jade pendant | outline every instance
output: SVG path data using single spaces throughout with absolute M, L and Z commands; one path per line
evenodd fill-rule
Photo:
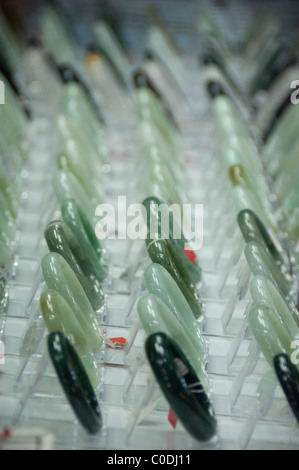
M 289 404 L 298 423 L 299 423 L 299 375 L 298 370 L 294 364 L 291 361 L 288 355 L 284 354 L 280 354 L 274 357 L 274 368 L 278 379 L 286 397 Z
M 74 236 L 68 240 L 73 252 L 82 270 L 89 279 L 95 275 L 99 282 L 104 281 L 108 275 L 108 267 L 103 258 L 103 249 L 96 235 L 95 230 L 90 222 L 78 204 L 72 199 L 65 199 L 62 204 L 61 209 L 63 220 Z
M 199 378 L 186 357 L 176 343 L 168 336 L 163 333 L 157 333 L 148 337 L 146 341 L 145 348 L 148 360 L 158 383 L 162 391 L 176 415 L 187 431 L 195 439 L 201 441 L 208 441 L 217 433 L 217 424 L 213 408 Z
M 196 342 L 195 347 L 188 334 L 188 329 L 184 329 L 181 323 L 165 303 L 153 294 L 148 294 L 140 299 L 137 306 L 138 315 L 142 325 L 148 337 L 152 334 L 162 332 L 170 336 L 182 350 L 198 375 L 206 391 L 210 392 L 210 385 L 207 373 L 204 366 L 204 355 L 200 343 Z
M 83 289 L 74 272 L 62 256 L 57 253 L 49 253 L 42 259 L 42 269 L 45 281 L 49 289 L 55 290 L 61 294 L 74 311 L 83 330 L 89 338 L 89 344 L 92 350 L 98 350 L 102 344 L 103 340 L 101 331 L 94 312 L 90 303 Z
M 252 309 L 249 314 L 249 323 L 252 333 L 264 356 L 268 363 L 273 367 L 273 360 L 276 355 L 283 353 L 291 354 L 292 352 L 291 348 L 292 338 L 284 326 L 273 312 L 269 308 L 262 306 L 257 306 Z
M 206 346 L 201 331 L 200 326 L 196 320 L 188 302 L 172 277 L 165 268 L 158 264 L 151 264 L 146 269 L 144 273 L 144 277 L 147 288 L 149 292 L 157 297 L 166 304 L 173 313 L 182 326 L 188 333 L 190 340 L 203 358 L 206 353 Z
M 59 292 L 52 290 L 46 290 L 41 296 L 40 301 L 41 311 L 49 333 L 58 331 L 67 336 L 76 350 L 85 367 L 91 382 L 94 387 L 98 386 L 100 379 L 99 371 L 95 359 L 94 355 L 89 345 L 88 337 L 82 328 L 73 310 L 72 309 Z
M 67 262 L 74 272 L 85 292 L 92 306 L 95 311 L 99 310 L 104 304 L 104 294 L 101 285 L 98 280 L 94 277 L 94 279 L 88 278 L 83 272 L 77 260 L 74 255 L 69 243 L 63 222 L 58 220 L 50 222 L 47 227 L 44 234 L 48 247 L 51 252 L 55 252 L 61 255 Z
M 193 284 L 187 284 L 182 277 L 175 264 L 170 254 L 165 240 L 154 240 L 147 239 L 146 243 L 148 252 L 151 259 L 153 263 L 159 264 L 165 268 L 173 278 L 185 297 L 189 304 L 192 310 L 196 319 L 202 315 L 202 302 L 200 298 L 199 294 L 196 288 Z

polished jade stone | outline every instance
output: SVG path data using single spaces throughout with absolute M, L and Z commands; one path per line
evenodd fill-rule
M 299 183 L 297 182 L 294 186 L 290 187 L 285 197 L 281 202 L 282 207 L 285 212 L 286 213 L 287 213 L 289 217 L 293 212 L 295 209 L 299 207 Z
M 181 149 L 181 144 L 179 135 L 177 129 L 173 125 L 166 114 L 158 100 L 152 91 L 145 87 L 135 89 L 135 94 L 137 110 L 138 116 L 140 120 L 151 121 L 158 127 L 162 134 L 165 141 L 169 143 L 174 152 L 174 156 L 177 157 Z
M 260 275 L 253 278 L 250 286 L 251 294 L 254 304 L 263 305 L 271 309 L 277 316 L 289 331 L 290 335 L 294 337 L 294 339 L 299 338 L 298 318 L 299 314 L 296 308 L 291 309 L 272 282 L 267 277 Z
M 260 306 L 256 306 L 249 312 L 249 325 L 253 335 L 263 354 L 268 363 L 273 367 L 273 360 L 276 355 L 283 353 L 291 354 L 292 352 L 291 348 L 292 338 L 284 326 L 273 312 L 268 307 Z
M 188 333 L 190 340 L 201 356 L 203 356 L 206 352 L 206 345 L 201 332 L 200 326 L 196 320 L 188 302 L 172 277 L 165 268 L 158 264 L 151 264 L 146 269 L 144 273 L 145 284 L 149 292 L 157 297 L 166 304 L 176 317 L 183 327 Z
M 294 287 L 294 282 L 293 278 L 289 275 L 283 273 L 278 265 L 274 262 L 273 258 L 269 255 L 264 247 L 260 243 L 256 242 L 251 242 L 246 245 L 244 252 L 245 256 L 253 274 L 256 275 L 263 275 L 269 278 L 279 289 L 286 298 L 288 300 L 292 294 Z
M 161 301 L 158 297 L 152 294 L 144 295 L 138 302 L 137 307 L 139 318 L 147 336 L 156 333 L 162 332 L 170 336 L 178 345 L 186 356 L 198 375 L 206 391 L 210 392 L 210 385 L 208 376 L 204 366 L 204 361 L 205 359 L 201 348 L 197 342 L 196 344 L 196 348 L 190 338 L 187 329 L 184 329 L 181 323 L 165 303 Z
M 275 355 L 273 363 L 276 374 L 282 388 L 290 406 L 298 423 L 299 423 L 299 375 L 298 371 L 296 367 L 291 361 L 288 355 L 284 354 L 280 354 L 276 356 Z
M 100 160 L 98 155 L 81 126 L 76 123 L 72 116 L 62 113 L 56 118 L 57 129 L 61 138 L 61 150 L 65 153 L 72 155 L 78 159 L 82 159 L 85 164 L 93 174 L 96 179 L 100 182 L 103 180 L 103 164 Z
M 103 256 L 103 249 L 100 242 L 96 236 L 95 231 L 89 221 L 75 201 L 71 199 L 63 201 L 61 208 L 62 216 L 65 223 L 74 236 L 68 240 L 81 268 L 85 275 L 93 278 L 94 274 L 100 283 L 107 278 L 109 270 Z
M 99 158 L 99 162 L 102 164 L 109 164 L 110 159 L 109 152 L 107 145 L 105 131 L 98 117 L 85 92 L 81 86 L 74 82 L 72 82 L 65 85 L 64 89 L 65 95 L 63 102 L 63 109 L 65 113 L 73 118 L 79 126 L 83 128 Z
M 292 214 L 288 217 L 286 225 L 286 231 L 289 238 L 296 243 L 298 242 L 299 238 L 299 222 L 298 224 L 299 216 L 299 207 L 295 208 Z
M 173 158 L 172 160 L 171 156 L 168 151 L 164 149 L 160 144 L 154 140 L 151 142 L 145 142 L 143 146 L 143 154 L 149 166 L 159 165 L 166 166 L 169 173 L 172 179 L 172 185 L 177 185 L 182 188 L 184 184 L 183 173 L 178 169 L 178 165 L 174 165 Z
M 165 240 L 155 240 L 147 239 L 146 242 L 148 253 L 153 263 L 159 264 L 165 268 L 173 278 L 185 297 L 191 308 L 196 319 L 202 316 L 203 310 L 202 302 L 197 289 L 196 286 L 185 281 L 180 273 L 177 268 L 170 254 Z
M 191 278 L 191 283 L 196 284 L 200 282 L 202 275 L 201 269 L 196 262 L 192 263 L 184 251 L 184 247 L 187 245 L 187 241 L 182 230 L 180 230 L 179 236 L 177 236 L 178 224 L 172 212 L 167 205 L 160 200 L 154 197 L 149 197 L 142 202 L 142 203 L 146 210 L 147 218 L 147 224 L 148 230 L 154 232 L 151 234 L 156 236 L 158 232 L 158 236 L 166 239 L 169 251 L 174 261 L 183 277 L 186 270 L 186 279 Z M 169 223 L 166 228 L 168 234 L 163 236 L 164 228 L 162 225 L 162 214 L 164 214 L 164 209 L 166 214 L 164 220 L 169 218 Z
M 60 170 L 55 172 L 53 179 L 53 186 L 55 194 L 60 204 L 60 205 L 64 203 L 65 199 L 71 199 L 75 200 L 78 205 L 91 221 L 95 220 L 95 213 L 96 205 L 94 207 L 84 189 L 76 177 L 68 170 Z
M 103 188 L 86 165 L 84 165 L 83 161 L 75 158 L 74 154 L 70 155 L 64 153 L 60 153 L 57 158 L 57 165 L 60 170 L 69 170 L 77 179 L 83 188 L 85 192 L 89 198 L 93 206 L 94 207 L 104 202 L 105 200 Z
M 158 163 L 154 163 L 154 164 L 147 162 L 146 169 L 147 167 L 147 175 L 149 180 L 155 183 L 160 186 L 163 191 L 167 196 L 167 200 L 172 204 L 177 204 L 182 207 L 183 203 L 183 197 L 178 187 L 174 182 L 172 177 L 166 166 L 162 164 Z
M 88 338 L 77 318 L 75 313 L 60 293 L 54 290 L 46 290 L 41 296 L 40 301 L 41 311 L 49 333 L 58 331 L 67 336 L 75 348 L 86 369 L 91 382 L 94 387 L 98 386 L 100 380 L 100 376 L 93 352 L 90 347 Z
M 45 230 L 44 236 L 50 251 L 58 253 L 65 259 L 76 275 L 86 294 L 92 306 L 95 311 L 99 310 L 104 305 L 105 297 L 101 286 L 96 278 L 93 280 L 85 276 L 78 262 L 73 253 L 68 240 L 63 221 L 57 220 L 49 223 Z
M 165 397 L 168 401 L 173 411 L 190 435 L 200 441 L 208 441 L 217 433 L 217 423 L 212 405 L 196 373 L 188 360 L 176 343 L 168 336 L 163 333 L 157 333 L 148 337 L 145 344 L 145 348 L 148 360 L 158 383 Z
M 273 257 L 276 263 L 282 266 L 286 263 L 283 254 L 283 250 L 278 240 L 275 238 L 275 242 L 264 225 L 263 223 L 253 211 L 249 209 L 245 209 L 240 212 L 237 219 L 240 230 L 246 243 L 253 242 L 257 242 L 263 244 L 268 251 Z
M 236 209 L 238 213 L 245 209 L 249 209 L 253 211 L 263 222 L 268 229 L 269 230 L 273 230 L 274 234 L 278 234 L 279 230 L 277 221 L 271 211 L 266 209 L 265 207 L 261 205 L 256 194 L 251 191 L 248 187 L 239 185 L 237 186 L 233 186 L 232 191 L 232 196 Z
M 94 312 L 90 303 L 83 289 L 74 272 L 62 256 L 57 253 L 49 253 L 42 259 L 42 269 L 45 281 L 49 289 L 55 290 L 61 294 L 74 311 L 83 330 L 89 338 L 89 343 L 92 350 L 96 350 L 100 348 L 103 342 L 102 334 Z
M 68 338 L 60 332 L 52 332 L 48 337 L 47 343 L 49 355 L 65 395 L 80 423 L 86 430 L 89 434 L 95 434 L 99 432 L 103 424 L 101 412 L 95 392 L 80 358 Z

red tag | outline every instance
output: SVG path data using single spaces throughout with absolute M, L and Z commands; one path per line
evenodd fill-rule
M 173 428 L 177 428 L 176 427 L 178 421 L 178 418 L 177 417 L 172 409 L 173 408 L 170 408 L 168 416 L 168 420 L 170 424 L 171 424 Z
M 0 438 L 5 440 L 10 438 L 11 436 L 11 431 L 8 429 L 4 429 L 0 435 Z
M 195 263 L 197 256 L 195 252 L 191 250 L 184 250 L 185 253 L 188 257 L 192 263 Z
M 126 338 L 122 337 L 117 337 L 119 338 L 111 338 L 107 339 L 107 344 L 109 347 L 109 344 L 114 346 L 115 347 L 124 347 L 128 345 Z

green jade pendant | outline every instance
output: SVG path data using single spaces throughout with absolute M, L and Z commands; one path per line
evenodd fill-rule
M 98 311 L 103 307 L 105 299 L 101 285 L 94 275 L 93 278 L 88 278 L 83 272 L 73 253 L 69 243 L 63 222 L 59 220 L 50 222 L 46 228 L 44 235 L 46 241 L 50 252 L 55 252 L 61 255 L 71 267 L 83 288 L 92 306 L 94 311 Z
M 59 292 L 52 290 L 46 290 L 42 295 L 40 299 L 40 303 L 42 314 L 48 330 L 51 333 L 58 331 L 67 336 L 77 352 L 85 367 L 93 387 L 97 387 L 99 385 L 100 377 L 99 372 L 94 355 L 89 345 L 88 338 L 86 334 L 83 330 L 73 310 Z
M 61 294 L 74 311 L 79 322 L 83 330 L 88 337 L 90 346 L 93 351 L 98 350 L 101 346 L 103 342 L 102 334 L 94 312 L 90 303 L 83 289 L 74 272 L 62 256 L 57 253 L 49 253 L 42 259 L 42 269 L 45 281 L 49 289 L 55 290 Z
M 205 389 L 209 394 L 210 390 L 210 385 L 208 376 L 204 366 L 204 357 L 198 343 L 196 343 L 196 349 L 188 334 L 188 330 L 184 329 L 181 323 L 165 303 L 153 294 L 148 294 L 140 299 L 137 306 L 138 315 L 142 325 L 148 337 L 152 334 L 162 332 L 168 335 L 176 342 L 188 359 L 201 381 Z

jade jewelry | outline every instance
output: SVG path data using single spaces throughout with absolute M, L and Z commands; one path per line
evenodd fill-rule
M 148 360 L 157 381 L 162 391 L 174 412 L 187 431 L 196 439 L 200 441 L 208 441 L 216 434 L 217 428 L 217 424 L 213 408 L 205 391 L 197 375 L 184 354 L 174 341 L 168 336 L 163 333 L 157 333 L 148 337 L 145 344 L 145 348 Z
M 102 416 L 98 401 L 85 370 L 79 357 L 69 340 L 61 332 L 52 332 L 48 338 L 48 351 L 61 385 L 68 400 L 81 425 L 91 434 L 97 434 L 102 426 Z

